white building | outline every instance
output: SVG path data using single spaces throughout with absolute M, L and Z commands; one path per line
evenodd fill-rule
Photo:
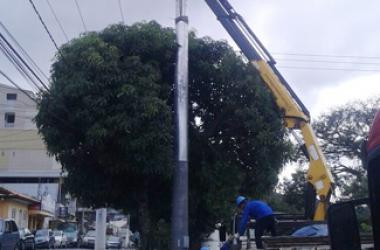
M 0 151 L 0 185 L 6 188 L 35 198 L 39 200 L 49 200 L 47 204 L 41 204 L 41 210 L 51 210 L 46 212 L 54 214 L 54 207 L 57 200 L 59 189 L 59 181 L 61 173 L 61 167 L 57 161 L 52 157 L 48 156 L 46 148 L 41 138 L 33 121 L 33 119 L 37 113 L 36 104 L 21 91 L 8 85 L 0 84 L 0 118 Z M 34 96 L 33 92 L 27 92 L 32 96 Z

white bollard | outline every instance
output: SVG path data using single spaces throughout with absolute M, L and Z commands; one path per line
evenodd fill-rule
M 104 250 L 106 247 L 106 221 L 107 211 L 105 208 L 101 208 L 96 210 L 96 231 L 95 246 L 95 250 Z

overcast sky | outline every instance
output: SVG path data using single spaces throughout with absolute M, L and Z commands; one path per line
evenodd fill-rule
M 334 106 L 358 98 L 365 98 L 380 94 L 380 1 L 374 0 L 359 1 L 355 0 L 230 0 L 237 11 L 241 13 L 254 31 L 278 61 L 278 67 L 293 88 L 311 111 L 314 117 Z M 0 0 L 0 19 L 43 70 L 47 73 L 56 51 L 35 14 L 28 0 Z M 120 0 L 126 24 L 147 20 L 155 20 L 163 25 L 174 27 L 175 0 Z M 118 0 L 77 0 L 80 7 L 87 30 L 100 30 L 109 25 L 122 21 Z M 189 10 L 190 26 L 200 36 L 209 36 L 215 39 L 223 39 L 233 43 L 203 0 L 189 0 Z M 77 37 L 84 29 L 74 0 L 49 0 L 69 38 Z M 33 0 L 59 46 L 66 41 L 49 8 L 46 0 Z M 16 72 L 2 54 L 0 60 L 0 69 L 5 71 L 23 87 L 31 89 Z M 8 84 L 5 79 L 0 78 L 0 82 Z M 309 56 L 290 55 L 288 54 L 300 54 Z

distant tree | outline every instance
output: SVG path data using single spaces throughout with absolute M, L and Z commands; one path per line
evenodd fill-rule
M 376 98 L 363 101 L 358 101 L 346 104 L 320 116 L 313 125 L 322 147 L 324 153 L 333 173 L 335 181 L 341 192 L 342 198 L 357 198 L 367 196 L 367 182 L 366 171 L 363 167 L 361 160 L 361 145 L 366 137 L 373 118 L 375 113 L 380 106 L 380 98 Z
M 282 185 L 283 199 L 284 203 L 288 206 L 291 211 L 291 212 L 298 213 L 302 213 L 304 212 L 305 202 L 305 191 L 306 177 L 305 179 L 306 172 L 300 169 L 299 169 L 294 173 L 292 174 L 290 179 L 285 179 Z
M 71 193 L 80 199 L 86 205 L 95 207 L 108 206 L 125 209 L 137 215 L 144 249 L 152 249 L 154 243 L 164 249 L 167 244 L 161 240 L 167 232 L 170 213 L 173 142 L 172 130 L 174 65 L 176 52 L 175 34 L 172 29 L 162 27 L 155 22 L 135 24 L 131 26 L 113 25 L 100 32 L 87 33 L 63 46 L 52 67 L 52 81 L 50 91 L 41 94 L 36 122 L 50 153 L 56 156 L 68 173 L 66 183 Z M 256 70 L 239 56 L 224 42 L 214 41 L 209 38 L 196 38 L 195 34 L 190 34 L 189 112 L 190 158 L 190 235 L 193 242 L 199 241 L 201 236 L 212 231 L 215 223 L 221 220 L 229 220 L 233 207 L 233 199 L 239 193 L 251 196 L 260 197 L 269 192 L 277 181 L 277 175 L 288 154 L 289 145 L 286 139 L 279 112 L 276 108 L 271 96 L 261 82 Z

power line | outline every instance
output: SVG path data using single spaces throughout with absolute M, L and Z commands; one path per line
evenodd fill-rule
M 347 71 L 354 72 L 352 71 L 370 72 L 380 72 L 380 69 L 357 69 L 341 68 L 337 68 L 319 67 L 308 67 L 290 66 L 282 66 L 280 65 L 277 67 L 287 69 L 305 70 L 315 70 L 319 71 L 323 70 L 332 71 Z
M 125 24 L 125 20 L 122 6 L 121 1 L 122 0 L 118 0 L 118 4 L 122 20 L 123 24 Z
M 34 102 L 37 104 L 36 99 L 31 96 L 30 95 L 28 92 L 23 89 L 16 83 L 5 73 L 1 70 L 0 69 L 0 74 L 4 77 L 13 85 L 19 90 L 24 93 L 24 94 Z
M 14 54 L 13 56 L 12 53 L 9 53 L 10 55 L 17 64 L 28 76 L 32 81 L 37 88 L 39 89 L 39 85 L 33 81 L 31 76 L 29 76 L 29 75 L 23 67 L 22 64 L 24 65 L 41 84 L 46 90 L 50 90 L 49 89 L 47 86 L 33 70 L 25 61 L 20 55 L 13 47 L 4 36 L 3 36 L 0 31 L 0 37 L 6 44 L 11 50 L 13 53 Z M 15 54 L 16 58 L 14 58 L 14 57 Z M 2 42 L 1 45 L 3 45 Z M 19 62 L 20 60 L 21 62 L 21 63 Z
M 325 63 L 344 64 L 350 64 L 367 65 L 380 65 L 380 62 L 365 62 L 347 61 L 340 61 L 322 60 L 304 59 L 299 59 L 281 58 L 276 58 L 277 61 L 282 61 L 297 62 L 301 62 L 320 63 Z
M 46 0 L 47 4 L 55 19 L 57 23 L 67 42 L 69 41 L 69 39 L 63 27 L 63 26 L 55 12 L 49 0 Z
M 38 104 L 36 99 L 31 96 L 28 92 L 23 89 L 16 83 L 5 73 L 1 70 L 0 71 L 0 75 L 1 75 L 4 77 L 13 85 L 19 90 L 22 92 L 29 98 L 34 102 L 37 104 Z M 54 113 L 49 111 L 47 111 L 50 115 L 58 120 L 68 128 L 72 130 L 73 131 L 77 131 L 77 129 L 73 127 L 69 124 L 68 125 L 67 121 L 61 118 Z
M 47 76 L 46 75 L 36 63 L 29 55 L 26 51 L 18 42 L 15 38 L 1 21 L 0 24 L 0 25 L 6 33 L 7 35 L 12 41 L 21 51 L 21 52 L 25 58 L 26 57 L 35 69 L 37 71 L 48 81 L 49 80 Z
M 0 41 L 0 49 L 1 51 L 10 62 L 16 69 L 30 86 L 34 89 L 33 85 L 34 86 L 36 87 L 37 91 L 40 91 L 40 89 L 38 85 L 31 77 L 26 71 L 26 70 L 23 65 L 20 64 L 20 62 L 18 62 L 16 58 L 14 58 L 10 52 L 4 46 L 2 41 Z
M 40 21 L 43 26 L 45 30 L 49 36 L 50 39 L 53 43 L 58 52 L 60 52 L 59 48 L 57 44 L 49 30 L 47 26 L 42 18 L 33 1 L 34 0 L 29 0 L 29 1 L 33 8 Z
M 320 57 L 339 58 L 348 58 L 355 59 L 353 58 L 362 59 L 380 59 L 380 56 L 364 56 L 346 55 L 340 55 L 326 54 L 322 54 L 304 53 L 290 53 L 276 52 L 271 53 L 274 55 L 280 55 L 295 56 L 314 57 Z
M 77 1 L 78 0 L 74 0 L 76 5 L 76 7 L 78 11 L 80 18 L 82 22 L 82 24 L 84 28 L 84 29 L 87 33 L 87 28 L 85 23 L 84 20 L 81 10 Z
M 21 100 L 17 100 L 25 105 L 23 106 L 26 107 L 35 107 L 35 105 L 30 105 L 30 104 L 25 102 Z M 0 93 L 3 93 L 5 95 L 10 92 L 5 92 L 0 89 Z M 3 84 L 8 86 L 9 88 L 13 90 L 14 89 L 10 86 L 6 84 L 2 83 Z M 15 105 L 16 106 L 13 106 L 14 109 L 18 109 L 19 107 Z M 1 105 L 5 105 L 9 107 L 9 105 L 4 104 L 0 104 Z

